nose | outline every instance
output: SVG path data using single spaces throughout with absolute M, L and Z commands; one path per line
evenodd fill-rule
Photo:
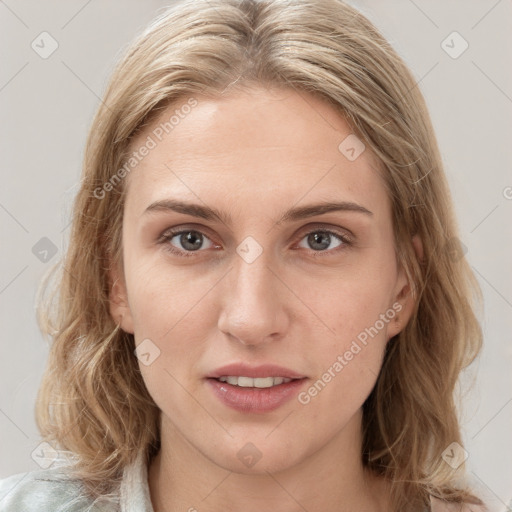
M 245 261 L 237 255 L 234 263 L 234 267 L 229 274 L 222 291 L 222 308 L 219 316 L 218 325 L 219 330 L 230 337 L 245 345 L 256 346 L 279 340 L 285 333 L 289 324 L 289 316 L 285 304 L 285 294 L 286 290 L 283 284 L 275 275 L 276 270 L 269 268 L 268 261 L 263 254 L 250 264 Z

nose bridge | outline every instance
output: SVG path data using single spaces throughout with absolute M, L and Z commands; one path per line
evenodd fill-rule
M 285 328 L 286 316 L 281 301 L 283 291 L 278 289 L 280 284 L 268 267 L 270 263 L 266 254 L 264 252 L 253 260 L 237 255 L 227 283 L 223 301 L 223 306 L 219 319 L 219 329 L 225 333 L 229 333 L 245 344 L 257 344 L 270 340 L 271 335 L 278 336 Z
M 235 295 L 238 301 L 242 301 L 248 305 L 260 307 L 268 303 L 269 291 L 273 286 L 271 282 L 272 274 L 268 268 L 268 262 L 266 256 L 261 256 L 249 264 L 241 258 L 235 265 L 235 271 L 232 277 L 235 281 L 234 286 Z

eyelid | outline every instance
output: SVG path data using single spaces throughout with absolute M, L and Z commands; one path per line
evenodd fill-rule
M 331 233 L 351 243 L 355 242 L 355 235 L 349 229 L 338 226 L 332 226 L 331 224 L 323 223 L 313 223 L 305 226 L 301 228 L 300 233 L 308 234 L 315 231 Z
M 167 228 L 158 236 L 157 241 L 158 242 L 164 241 L 183 232 L 193 231 L 201 234 L 209 239 L 213 242 L 214 235 L 210 234 L 210 230 L 206 227 L 202 225 L 186 224 L 173 227 Z

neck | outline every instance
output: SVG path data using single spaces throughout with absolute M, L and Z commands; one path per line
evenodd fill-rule
M 243 510 L 247 512 L 258 512 L 265 508 L 281 512 L 290 512 L 300 510 L 318 510 L 342 512 L 357 510 L 376 512 L 388 510 L 389 491 L 385 483 L 365 470 L 361 460 L 361 415 L 358 414 L 324 446 L 295 466 L 271 473 L 245 474 L 229 471 L 207 458 L 194 447 L 177 431 L 169 420 L 162 415 L 161 450 L 150 465 L 148 477 L 154 512 L 200 511 L 205 510 L 214 512 Z

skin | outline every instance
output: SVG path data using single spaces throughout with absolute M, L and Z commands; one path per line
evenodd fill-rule
M 281 512 L 302 510 L 349 511 L 387 511 L 390 487 L 363 468 L 361 461 L 361 407 L 376 382 L 387 341 L 405 326 L 414 306 L 405 274 L 396 261 L 390 203 L 376 161 L 368 148 L 354 161 L 349 161 L 337 147 L 352 131 L 344 118 L 325 102 L 311 95 L 280 88 L 268 89 L 261 86 L 216 97 L 195 96 L 198 103 L 129 174 L 123 224 L 123 265 L 114 268 L 111 313 L 125 331 L 133 333 L 137 345 L 148 338 L 162 351 L 150 366 L 139 364 L 147 389 L 162 412 L 162 449 L 149 468 L 149 486 L 155 512 L 187 510 L 256 512 L 266 508 Z M 204 376 L 230 362 L 275 363 L 307 376 L 302 390 L 307 390 L 349 347 L 358 335 L 396 304 L 402 309 L 306 406 L 294 398 L 276 410 L 262 414 L 238 412 L 227 407 L 212 393 Z M 230 216 L 232 221 L 208 220 L 169 210 L 144 211 L 153 202 L 173 198 L 213 207 Z M 373 212 L 337 211 L 291 221 L 277 222 L 288 209 L 328 201 L 354 202 Z M 200 250 L 187 250 L 191 257 L 170 253 L 169 246 L 186 254 L 180 235 L 162 242 L 161 234 L 173 227 L 204 233 Z M 264 252 L 249 264 L 235 250 L 248 235 L 255 239 Z M 327 228 L 352 238 L 349 246 L 332 236 L 321 250 L 308 237 L 309 232 L 323 234 Z M 132 143 L 134 151 L 188 97 L 168 109 Z M 261 459 L 249 469 L 236 455 L 249 442 L 261 452 Z

